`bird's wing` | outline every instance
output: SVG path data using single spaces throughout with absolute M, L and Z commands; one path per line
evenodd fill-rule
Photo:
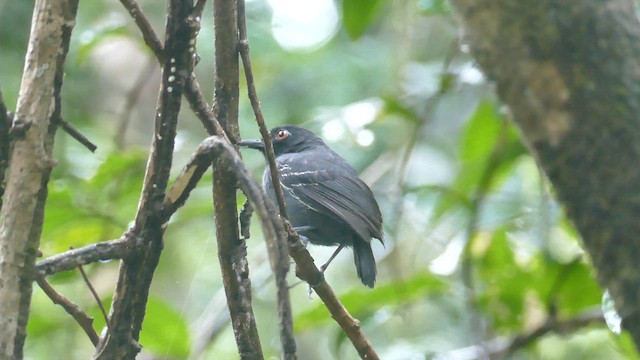
M 363 181 L 359 179 L 355 170 L 342 159 L 336 156 L 327 157 L 305 157 L 293 161 L 298 163 L 282 164 L 279 169 L 280 173 L 281 183 L 290 194 L 311 208 L 346 223 L 358 233 L 359 237 L 366 241 L 373 237 L 382 240 L 382 220 L 379 208 L 369 188 Z M 306 169 L 301 171 L 295 169 Z

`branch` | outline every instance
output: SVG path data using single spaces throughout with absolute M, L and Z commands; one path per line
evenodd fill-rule
M 622 320 L 622 325 L 633 337 L 636 347 L 640 347 L 640 266 L 636 254 L 640 246 L 640 223 L 637 219 L 640 206 L 640 172 L 632 171 L 640 162 L 640 123 L 637 115 L 640 111 L 640 72 L 640 23 L 630 0 L 595 1 L 566 2 L 562 1 L 526 2 L 515 0 L 453 0 L 452 4 L 458 12 L 472 53 L 488 78 L 495 82 L 498 94 L 510 108 L 524 140 L 554 186 L 557 195 L 582 237 L 585 248 L 590 255 L 600 284 L 610 291 Z
M 188 21 L 193 7 L 191 1 L 170 0 L 168 5 L 161 88 L 159 94 L 152 145 L 139 206 L 131 232 L 142 241 L 143 251 L 134 258 L 125 259 L 121 264 L 118 282 L 113 300 L 109 322 L 112 332 L 102 338 L 94 356 L 97 359 L 133 359 L 140 350 L 138 340 L 144 318 L 151 281 L 163 247 L 164 224 L 163 220 L 163 207 L 172 161 L 178 116 L 183 91 L 193 65 L 189 44 L 189 40 L 193 38 L 193 29 Z M 141 13 L 133 12 L 139 25 L 144 23 Z
M 594 324 L 604 324 L 604 318 L 601 311 L 594 311 L 592 312 L 584 313 L 576 317 L 565 320 L 560 320 L 555 317 L 551 317 L 542 325 L 538 328 L 531 331 L 529 333 L 515 336 L 511 339 L 508 345 L 501 356 L 508 357 L 518 350 L 525 347 L 551 332 L 563 334 L 571 333 L 581 328 Z
M 0 287 L 0 315 L 4 325 L 0 327 L 0 359 L 22 359 L 32 292 L 32 284 L 35 279 L 35 259 L 41 235 L 49 176 L 55 163 L 51 157 L 57 120 L 61 112 L 60 96 L 62 84 L 64 64 L 69 46 L 69 41 L 77 9 L 77 0 L 61 1 L 36 0 L 35 4 L 28 47 L 13 126 L 22 129 L 22 135 L 12 139 L 10 161 L 6 175 L 6 186 L 2 201 L 3 214 L 0 220 L 0 246 L 2 253 L 0 264 L 0 277 L 3 283 Z
M 105 321 L 105 325 L 108 333 L 110 334 L 111 332 L 109 324 L 109 319 L 103 304 L 98 294 L 93 286 L 90 281 L 87 275 L 82 266 L 78 266 L 78 269 L 85 283 L 86 284 L 100 309 Z M 93 345 L 97 346 L 97 342 Z
M 528 346 L 550 333 L 566 334 L 594 324 L 604 324 L 604 319 L 601 311 L 586 312 L 570 319 L 560 320 L 551 316 L 540 326 L 528 332 L 507 338 L 500 337 L 485 342 L 481 345 L 475 345 L 450 351 L 440 355 L 444 358 L 450 359 L 467 358 L 477 358 L 483 355 L 488 355 L 493 359 L 512 358 L 515 352 Z
M 11 121 L 6 107 L 1 88 L 0 90 L 0 211 L 2 208 L 2 202 L 5 186 L 5 173 L 9 163 L 10 141 L 10 135 Z
M 139 252 L 142 248 L 141 240 L 135 236 L 132 232 L 128 231 L 119 239 L 101 242 L 70 250 L 63 253 L 52 256 L 39 262 L 36 266 L 36 271 L 39 276 L 46 276 L 60 272 L 74 270 L 79 266 L 101 261 L 105 261 L 115 259 L 126 259 Z
M 333 319 L 339 324 L 358 352 L 362 359 L 379 359 L 372 344 L 362 330 L 359 321 L 351 316 L 348 311 L 339 300 L 333 290 L 325 280 L 323 274 L 315 265 L 313 259 L 289 224 L 287 224 L 289 239 L 289 253 L 296 263 L 296 275 L 301 279 L 309 283 L 328 309 Z
M 36 266 L 36 271 L 39 276 L 46 276 L 60 272 L 72 270 L 80 266 L 100 261 L 105 261 L 115 259 L 128 259 L 137 255 L 144 249 L 142 240 L 130 230 L 122 235 L 119 239 L 100 242 L 52 256 L 39 262 Z M 160 223 L 166 223 L 170 218 L 186 201 L 190 194 L 209 167 L 217 154 L 214 150 L 211 139 L 207 138 L 199 145 L 190 159 L 165 196 Z
M 239 51 L 243 62 L 245 75 L 247 82 L 248 94 L 264 144 L 272 180 L 281 217 L 288 219 L 284 194 L 279 179 L 279 175 L 275 160 L 275 156 L 269 130 L 266 125 L 262 112 L 259 99 L 257 95 L 249 53 L 249 44 L 247 36 L 246 24 L 244 10 L 244 0 L 239 0 L 238 10 L 240 42 L 239 43 Z
M 287 275 L 290 269 L 287 243 L 283 231 L 273 237 L 265 237 L 268 248 L 275 250 L 268 253 L 276 281 L 278 304 L 278 312 L 280 324 L 280 337 L 284 359 L 296 359 L 296 344 L 293 332 L 293 321 L 290 301 L 289 286 L 287 282 Z M 249 44 L 247 35 L 245 9 L 245 0 L 238 0 L 239 51 L 242 59 L 248 90 L 248 95 L 264 142 L 269 166 L 279 209 L 280 216 L 284 219 L 288 219 L 287 211 L 284 196 L 280 182 L 270 135 L 265 123 L 257 93 L 249 53 Z M 274 243 L 269 247 L 269 241 Z
M 36 281 L 45 294 L 51 299 L 53 303 L 61 306 L 68 314 L 72 316 L 88 336 L 94 346 L 98 344 L 99 339 L 98 335 L 93 327 L 93 319 L 89 316 L 77 305 L 59 293 L 41 276 L 37 276 Z
M 207 138 L 201 142 L 167 193 L 164 201 L 162 218 L 164 222 L 168 221 L 171 215 L 186 202 L 191 192 L 196 186 L 207 170 L 210 168 L 215 157 L 214 148 L 211 138 Z
M 142 34 L 145 43 L 152 51 L 160 63 L 164 62 L 164 48 L 162 43 L 156 34 L 147 18 L 142 11 L 136 0 L 119 0 L 127 10 L 140 30 Z
M 226 158 L 220 158 L 214 163 L 213 180 L 213 194 L 215 213 L 216 236 L 218 247 L 218 257 L 237 347 L 241 359 L 262 359 L 263 355 L 252 306 L 251 281 L 249 277 L 249 269 L 246 257 L 246 243 L 239 237 L 236 197 L 236 179 L 233 171 L 234 165 Z M 215 82 L 214 91 L 215 115 L 232 143 L 237 143 L 239 135 L 238 122 L 239 83 L 238 44 L 238 33 L 236 1 L 222 0 L 214 0 L 213 4 L 215 49 Z
M 189 102 L 190 106 L 205 128 L 209 135 L 221 135 L 225 133 L 218 121 L 209 110 L 210 108 L 201 92 L 199 84 L 194 74 L 190 71 L 184 90 L 184 96 Z M 164 50 L 162 45 L 146 17 L 135 0 L 121 0 L 121 2 L 131 15 L 138 26 L 145 42 L 155 55 L 159 62 L 163 63 Z M 205 4 L 205 0 L 200 0 L 193 9 L 191 25 L 199 24 L 202 12 Z M 193 46 L 195 46 L 195 41 L 199 29 L 194 28 L 190 39 L 184 40 L 189 42 L 193 41 Z
M 379 358 L 365 334 L 361 330 L 359 321 L 352 317 L 340 302 L 322 274 L 315 265 L 313 260 L 295 232 L 287 222 L 287 229 L 284 228 L 281 220 L 277 215 L 275 206 L 261 188 L 252 178 L 234 147 L 225 140 L 214 136 L 204 140 L 210 143 L 211 148 L 215 157 L 223 157 L 227 160 L 228 168 L 234 172 L 240 187 L 252 204 L 261 222 L 263 232 L 265 237 L 276 236 L 285 232 L 288 237 L 289 252 L 297 265 L 296 276 L 310 284 L 327 307 L 335 321 L 339 324 L 362 358 L 375 359 Z
M 61 118 L 60 123 L 63 130 L 74 139 L 89 150 L 89 151 L 94 152 L 98 147 L 92 142 L 83 134 L 71 124 L 65 120 Z

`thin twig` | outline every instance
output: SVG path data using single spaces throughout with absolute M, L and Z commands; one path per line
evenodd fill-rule
M 272 181 L 274 185 L 280 216 L 284 219 L 288 219 L 287 210 L 276 164 L 271 138 L 267 129 L 257 93 L 249 53 L 249 45 L 246 26 L 245 0 L 237 0 L 238 14 L 239 51 L 243 63 L 245 76 L 247 82 L 248 94 L 265 146 Z M 286 278 L 289 270 L 288 246 L 283 232 L 274 238 L 266 240 L 276 242 L 273 247 L 275 251 L 272 270 L 275 276 L 277 289 L 281 344 L 284 359 L 296 359 L 296 344 L 293 332 L 293 323 L 288 282 Z
M 145 44 L 151 49 L 158 59 L 162 63 L 164 55 L 164 46 L 156 34 L 147 18 L 143 13 L 138 3 L 134 0 L 119 0 L 127 10 L 140 30 L 142 34 Z
M 602 312 L 598 310 L 585 312 L 569 319 L 559 319 L 550 317 L 539 326 L 529 331 L 510 337 L 498 337 L 484 342 L 480 344 L 457 349 L 445 353 L 439 354 L 438 358 L 449 359 L 476 359 L 480 357 L 484 354 L 488 355 L 492 359 L 508 359 L 513 358 L 513 354 L 519 350 L 528 346 L 550 333 L 564 334 L 571 333 L 588 326 L 596 324 L 603 324 L 604 320 Z
M 107 313 L 101 300 L 95 289 L 91 283 L 86 273 L 81 265 L 79 264 L 78 269 L 85 283 L 86 284 L 99 307 L 103 316 L 107 330 L 110 333 L 109 321 Z
M 217 135 L 222 136 L 224 132 L 217 119 L 211 111 L 201 91 L 200 86 L 194 74 L 190 73 L 185 84 L 184 93 L 185 98 L 189 101 L 190 106 L 201 122 L 207 131 L 209 135 Z M 121 0 L 121 2 L 134 19 L 137 24 L 146 44 L 152 51 L 161 64 L 164 56 L 164 48 L 158 37 L 144 14 L 135 0 Z M 200 16 L 204 7 L 205 1 L 200 0 L 193 9 L 192 15 L 196 15 L 193 20 L 199 21 Z M 191 40 L 196 40 L 194 36 Z
M 65 120 L 61 118 L 60 120 L 60 124 L 63 130 L 74 139 L 76 140 L 90 151 L 94 153 L 98 146 L 92 142 L 83 134 L 71 124 Z
M 186 83 L 184 96 L 187 99 L 192 110 L 200 120 L 209 135 L 216 135 L 226 137 L 226 134 L 224 130 L 221 126 L 203 95 L 193 72 Z
M 206 0 L 197 0 L 196 4 L 195 4 L 192 12 L 192 16 L 200 18 L 202 17 L 202 15 L 206 2 Z
M 238 181 L 239 186 L 253 205 L 256 213 L 260 218 L 263 231 L 266 237 L 276 236 L 281 232 L 286 231 L 291 256 L 297 264 L 296 275 L 303 280 L 307 282 L 312 286 L 327 308 L 336 322 L 340 325 L 362 358 L 375 359 L 379 358 L 370 342 L 360 327 L 359 321 L 352 317 L 337 297 L 330 286 L 325 280 L 323 274 L 315 265 L 311 256 L 300 240 L 297 234 L 288 223 L 285 230 L 279 217 L 276 213 L 276 208 L 264 191 L 252 178 L 234 147 L 223 138 L 213 136 L 204 140 L 214 152 L 214 156 L 226 158 L 229 169 L 233 171 Z
M 239 50 L 243 63 L 245 76 L 247 81 L 248 94 L 264 144 L 271 176 L 281 217 L 288 220 L 288 217 L 284 195 L 279 179 L 279 174 L 277 169 L 273 147 L 270 135 L 264 119 L 256 89 L 249 53 L 249 44 L 247 36 L 246 24 L 244 10 L 244 0 L 238 0 L 239 36 Z
M 555 316 L 551 317 L 539 327 L 525 334 L 519 335 L 512 337 L 507 347 L 501 355 L 505 358 L 509 358 L 511 354 L 512 354 L 518 350 L 525 347 L 551 332 L 563 334 L 574 332 L 575 330 L 594 324 L 604 324 L 604 317 L 602 312 L 598 310 L 585 313 L 570 319 L 562 320 L 557 319 Z
M 374 360 L 379 358 L 372 344 L 360 327 L 360 323 L 357 319 L 353 318 L 337 297 L 333 290 L 326 281 L 323 274 L 315 265 L 313 259 L 300 240 L 296 232 L 292 229 L 291 225 L 287 221 L 287 227 L 289 238 L 289 246 L 290 254 L 296 263 L 296 275 L 301 279 L 309 283 L 328 309 L 333 319 L 339 324 L 358 352 L 362 359 Z
M 84 331 L 87 335 L 94 346 L 98 344 L 99 339 L 98 335 L 93 327 L 93 319 L 89 316 L 77 305 L 56 291 L 46 280 L 43 276 L 37 276 L 36 281 L 45 294 L 51 299 L 53 303 L 59 305 L 70 315 L 71 315 Z
M 45 276 L 65 271 L 73 270 L 79 266 L 101 261 L 106 261 L 114 259 L 125 259 L 137 255 L 143 247 L 140 239 L 131 231 L 126 231 L 119 239 L 101 242 L 64 252 L 40 261 L 36 266 L 37 273 L 41 276 Z M 160 223 L 166 223 L 173 214 L 184 204 L 202 176 L 211 165 L 213 158 L 219 154 L 214 152 L 211 140 L 207 137 L 197 148 L 189 161 L 171 187 L 165 197 L 162 214 L 160 218 Z

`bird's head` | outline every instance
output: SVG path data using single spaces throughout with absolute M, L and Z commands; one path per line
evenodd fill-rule
M 298 126 L 289 125 L 285 125 L 274 128 L 270 131 L 270 135 L 274 150 L 276 156 L 289 153 L 296 153 L 311 149 L 320 146 L 326 146 L 323 140 L 310 131 Z M 242 140 L 238 145 L 259 150 L 264 153 L 264 143 L 260 140 Z

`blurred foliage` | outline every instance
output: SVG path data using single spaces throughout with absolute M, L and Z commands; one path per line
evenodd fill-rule
M 354 164 L 377 195 L 385 220 L 386 246 L 373 245 L 379 268 L 379 282 L 373 291 L 360 287 L 349 251 L 341 253 L 326 274 L 345 305 L 356 316 L 383 359 L 466 359 L 477 340 L 507 339 L 534 330 L 552 316 L 565 320 L 599 309 L 603 291 L 597 284 L 589 260 L 580 248 L 576 232 L 553 197 L 553 192 L 525 148 L 493 91 L 468 54 L 461 50 L 451 8 L 445 0 L 416 0 L 411 2 L 347 0 L 309 2 L 317 12 L 337 20 L 313 29 L 310 15 L 293 1 L 255 0 L 247 2 L 247 19 L 257 86 L 267 121 L 272 126 L 284 123 L 300 124 L 324 136 L 328 144 Z M 97 0 L 81 3 L 66 70 L 62 115 L 100 146 L 93 155 L 60 132 L 56 140 L 56 157 L 59 162 L 50 184 L 41 250 L 47 256 L 98 241 L 118 238 L 133 219 L 144 174 L 158 85 L 157 68 L 137 95 L 131 92 L 147 63 L 153 62 L 132 20 L 117 1 Z M 199 359 L 237 358 L 232 330 L 225 320 L 224 299 L 215 246 L 210 189 L 211 178 L 204 179 L 184 208 L 172 218 L 166 232 L 165 249 L 154 280 L 141 339 L 145 359 L 193 359 L 207 327 L 220 326 Z M 511 355 L 517 359 L 639 359 L 627 334 L 615 335 L 602 323 L 560 334 L 551 333 Z M 26 349 L 27 359 L 87 359 L 92 352 L 91 344 L 75 323 L 35 288 Z M 291 288 L 300 359 L 353 359 L 356 354 L 315 296 L 308 299 L 306 285 Z M 0 84 L 9 108 L 14 111 L 27 43 L 33 1 L 0 1 Z M 272 358 L 279 357 L 274 291 L 259 225 L 254 223 L 248 250 L 254 288 L 254 305 L 265 354 Z M 75 271 L 50 277 L 52 285 L 95 317 L 95 328 L 101 332 L 105 322 L 85 284 Z M 195 69 L 205 93 L 212 98 L 213 50 L 211 4 L 207 4 L 197 47 L 202 60 Z M 176 141 L 174 177 L 205 134 L 185 104 Z M 117 273 L 117 261 L 87 265 L 86 269 L 108 311 Z M 158 34 L 163 34 L 165 3 L 148 0 L 139 1 Z M 259 135 L 247 99 L 241 99 L 241 132 L 247 138 Z M 121 150 L 116 145 L 126 102 L 136 96 Z M 259 178 L 265 163 L 259 154 L 243 152 L 247 165 Z M 464 285 L 459 267 L 466 255 L 473 283 Z M 310 248 L 317 262 L 327 258 L 333 249 Z M 482 328 L 474 326 L 473 314 L 480 315 Z M 472 285 L 475 298 L 466 299 Z

